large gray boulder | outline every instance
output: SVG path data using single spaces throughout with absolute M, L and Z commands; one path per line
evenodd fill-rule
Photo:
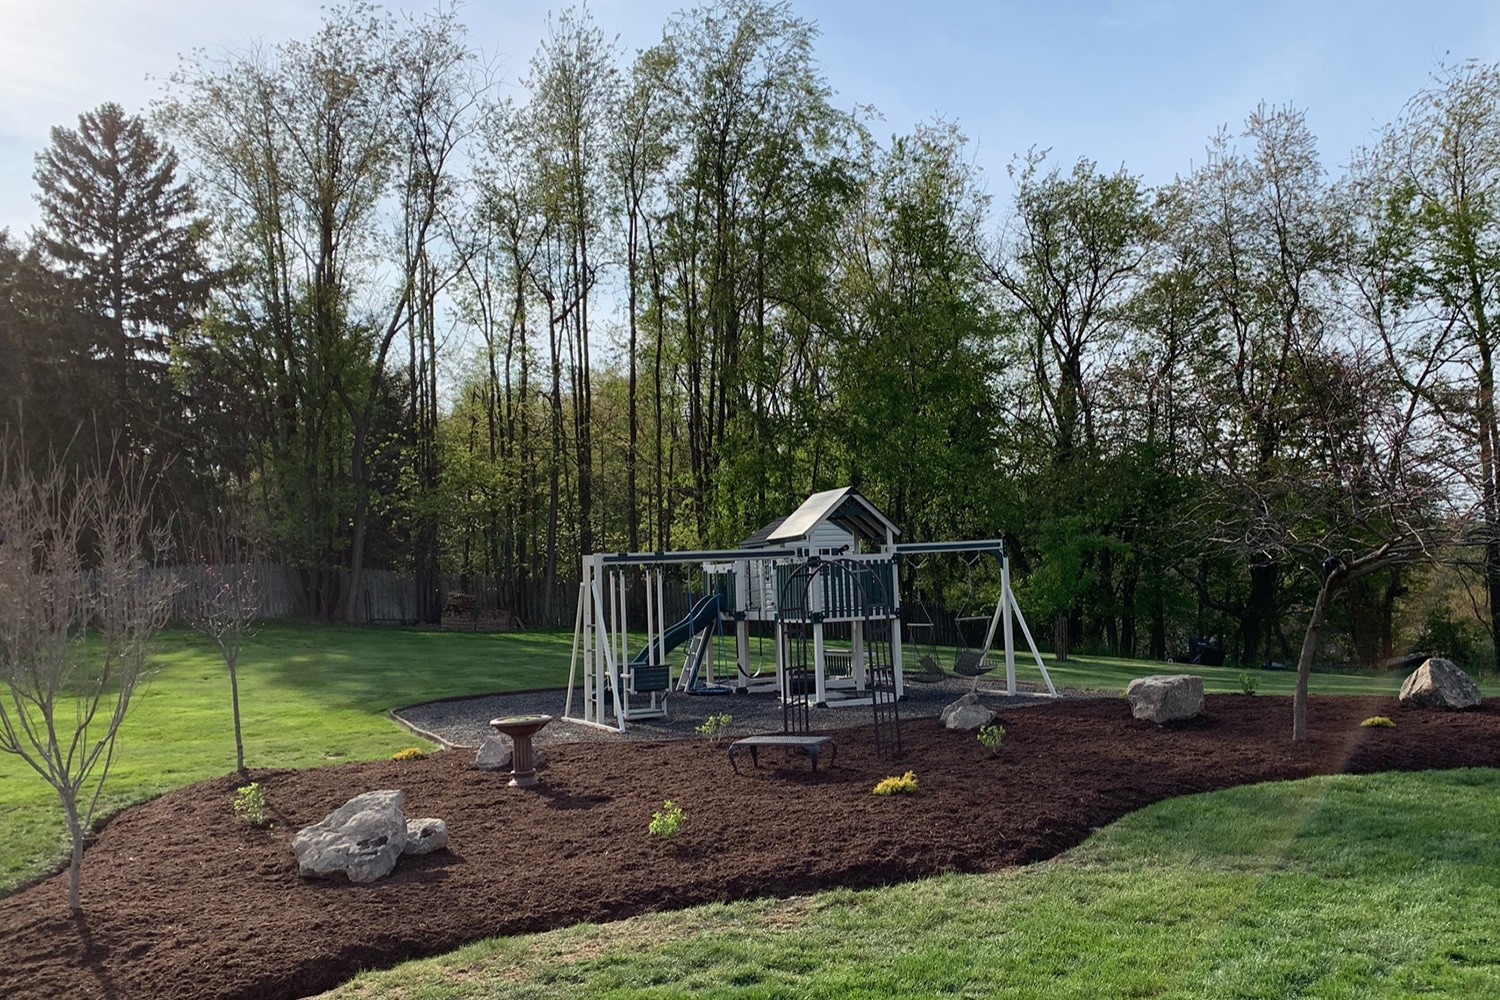
M 1204 705 L 1203 679 L 1197 675 L 1180 674 L 1176 675 L 1155 675 L 1133 679 L 1125 691 L 1136 719 L 1148 719 L 1160 725 L 1167 722 L 1192 718 L 1201 713 Z
M 308 877 L 335 877 L 344 873 L 352 882 L 367 883 L 389 874 L 407 844 L 407 822 L 401 810 L 406 795 L 401 790 L 376 790 L 356 796 L 317 823 L 301 829 L 294 837 L 293 849 L 298 861 L 300 875 Z
M 448 831 L 444 820 L 436 818 L 421 818 L 406 820 L 406 840 L 402 853 L 406 855 L 421 855 L 444 849 L 448 842 Z
M 1402 704 L 1408 707 L 1459 710 L 1478 706 L 1481 701 L 1481 694 L 1476 684 L 1462 669 L 1447 659 L 1429 658 L 1406 679 L 1401 688 L 1399 698 Z
M 981 703 L 977 693 L 971 692 L 945 707 L 939 717 L 948 730 L 972 730 L 992 722 L 996 713 Z

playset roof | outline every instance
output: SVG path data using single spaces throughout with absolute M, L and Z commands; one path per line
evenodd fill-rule
M 899 528 L 868 500 L 852 487 L 845 487 L 812 494 L 806 499 L 799 508 L 786 518 L 765 537 L 765 543 L 772 545 L 783 544 L 808 537 L 818 523 L 825 521 L 836 525 L 858 537 L 880 544 L 900 534 Z

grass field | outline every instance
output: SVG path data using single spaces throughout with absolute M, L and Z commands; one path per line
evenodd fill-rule
M 564 685 L 572 636 L 566 633 L 466 634 L 290 622 L 265 623 L 244 649 L 239 675 L 248 767 L 299 767 L 380 757 L 420 741 L 385 716 L 391 708 L 443 697 Z M 150 681 L 134 697 L 105 794 L 102 814 L 189 783 L 229 772 L 234 762 L 227 676 L 215 650 L 193 632 L 174 630 L 161 635 Z M 19 759 L 0 755 L 0 892 L 57 865 L 62 856 L 63 821 L 53 792 Z M 1123 659 L 1077 657 L 1064 664 L 1047 661 L 1056 685 L 1083 690 L 1120 690 L 1133 677 L 1152 672 L 1190 670 L 1203 676 L 1209 691 L 1240 691 L 1240 671 L 1231 668 L 1191 667 Z M 1400 678 L 1381 674 L 1315 674 L 1312 690 L 1327 693 L 1396 693 Z M 1260 693 L 1290 693 L 1291 673 L 1255 671 Z M 1041 679 L 1029 657 L 1018 657 L 1018 678 L 1029 682 Z
M 1326 778 L 1254 786 L 1168 801 L 1122 819 L 1054 862 L 996 875 L 943 877 L 886 889 L 717 905 L 479 943 L 441 957 L 367 974 L 324 996 L 328 1000 L 474 1000 L 502 995 L 513 998 L 854 998 L 935 997 L 1391 998 L 1424 995 L 1477 999 L 1500 996 L 1500 936 L 1493 919 L 1500 897 L 1500 772 L 1480 770 Z

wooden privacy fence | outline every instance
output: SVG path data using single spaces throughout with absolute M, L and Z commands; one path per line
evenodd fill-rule
M 556 580 L 549 596 L 541 582 L 522 588 L 506 587 L 495 577 L 444 575 L 430 605 L 451 610 L 443 619 L 444 626 L 459 628 L 571 628 L 575 621 L 578 581 Z M 316 615 L 304 573 L 284 563 L 258 562 L 211 567 L 200 565 L 170 567 L 154 571 L 176 577 L 180 587 L 174 599 L 173 620 L 183 622 L 217 594 L 225 582 L 248 574 L 259 604 L 258 618 Z M 369 624 L 440 624 L 432 619 L 423 620 L 416 577 L 390 570 L 368 569 L 362 572 L 355 606 L 359 622 Z M 326 569 L 321 577 L 333 594 L 346 594 L 347 570 Z M 465 595 L 462 601 L 449 600 L 455 594 Z M 462 606 L 461 614 L 453 614 L 451 608 Z
M 443 615 L 444 627 L 480 630 L 514 628 L 573 628 L 577 603 L 578 581 L 556 580 L 549 595 L 542 581 L 519 587 L 497 577 L 443 575 L 434 606 L 447 609 L 462 606 L 462 613 Z M 260 562 L 217 567 L 183 566 L 154 571 L 173 574 L 181 586 L 174 599 L 173 619 L 182 623 L 227 580 L 236 579 L 236 574 L 249 573 L 259 598 L 259 618 L 317 615 L 307 592 L 306 574 L 284 563 Z M 361 624 L 440 624 L 421 617 L 416 577 L 391 570 L 369 569 L 363 571 L 356 607 Z M 965 627 L 966 636 L 959 634 L 954 612 L 935 603 L 906 607 L 906 618 L 931 621 L 930 629 L 917 628 L 906 638 L 907 643 L 953 646 L 978 645 L 990 608 L 984 608 Z M 668 625 L 687 615 L 690 593 L 682 584 L 667 587 L 664 597 Z M 645 628 L 643 597 L 632 589 L 628 613 L 632 629 Z M 330 589 L 337 594 L 345 593 L 347 570 L 330 569 L 323 572 L 336 576 Z M 461 601 L 452 600 L 451 595 L 464 595 Z M 701 587 L 692 592 L 701 597 Z

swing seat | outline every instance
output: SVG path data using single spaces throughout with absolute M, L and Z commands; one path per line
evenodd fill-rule
M 969 677 L 977 677 L 993 670 L 995 665 L 988 663 L 977 651 L 967 650 L 957 654 L 953 668 L 954 673 Z
M 932 656 L 923 654 L 917 661 L 922 670 L 907 673 L 904 675 L 906 679 L 920 683 L 936 683 L 945 679 L 946 675 Z
M 629 679 L 629 691 L 634 694 L 644 694 L 669 691 L 671 683 L 670 668 L 667 664 L 660 665 L 638 665 L 631 669 Z

